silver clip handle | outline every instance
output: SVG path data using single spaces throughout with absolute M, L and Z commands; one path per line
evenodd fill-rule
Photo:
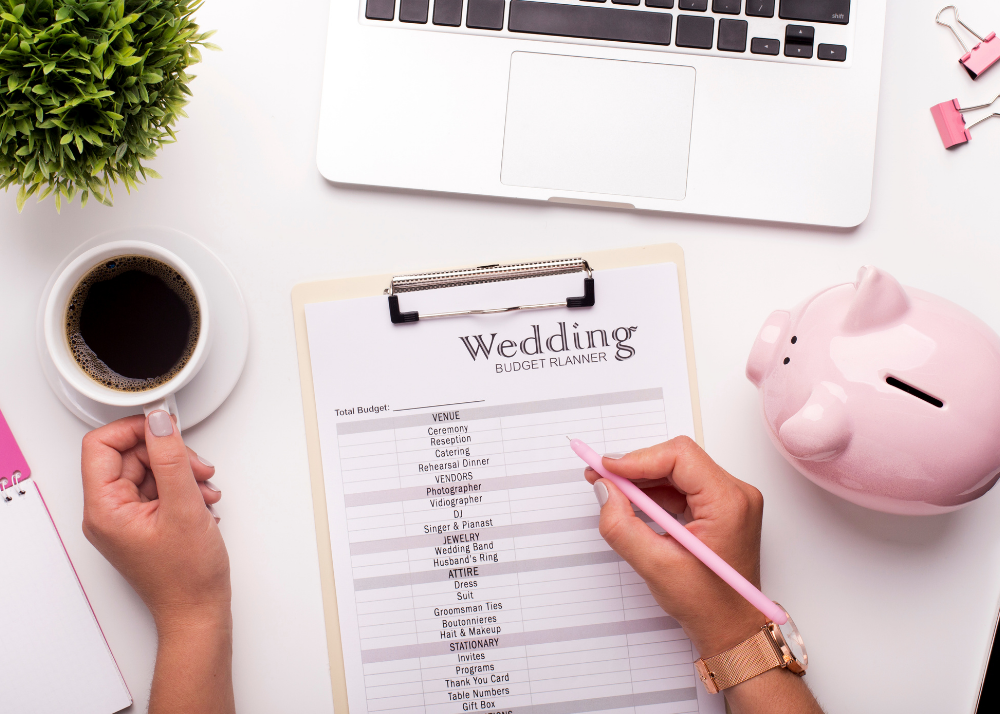
M 954 25 L 941 21 L 941 16 L 946 10 L 950 9 L 954 11 L 955 21 L 981 42 L 985 39 L 973 30 L 960 19 L 959 12 L 956 6 L 952 5 L 948 5 L 938 12 L 935 18 L 935 22 L 951 30 L 953 34 L 962 47 L 966 54 L 970 52 L 970 50 L 962 39 Z

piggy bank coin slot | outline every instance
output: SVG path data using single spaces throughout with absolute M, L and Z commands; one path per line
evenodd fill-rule
M 894 387 L 914 396 L 938 408 L 943 408 L 944 402 L 922 391 L 891 376 L 887 376 L 886 381 L 890 386 Z

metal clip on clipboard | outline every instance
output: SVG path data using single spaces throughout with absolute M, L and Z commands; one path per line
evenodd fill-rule
M 576 258 L 511 265 L 488 265 L 470 269 L 398 276 L 393 277 L 389 287 L 384 291 L 388 298 L 390 317 L 392 324 L 402 324 L 437 318 L 473 315 L 485 315 L 524 310 L 557 308 L 561 307 L 572 308 L 594 307 L 595 303 L 595 286 L 592 270 L 585 259 Z M 431 289 L 549 276 L 577 272 L 584 272 L 584 295 L 580 297 L 569 297 L 557 302 L 493 308 L 462 310 L 421 315 L 417 312 L 404 312 L 400 310 L 398 293 L 412 292 Z

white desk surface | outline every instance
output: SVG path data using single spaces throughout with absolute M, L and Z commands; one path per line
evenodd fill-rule
M 976 127 L 972 143 L 949 153 L 942 149 L 928 107 L 955 97 L 970 105 L 1000 93 L 1000 68 L 973 83 L 957 65 L 959 47 L 949 32 L 932 21 L 943 0 L 891 0 L 889 4 L 872 212 L 856 230 L 834 230 L 331 186 L 319 176 L 314 160 L 328 0 L 299 0 L 292 6 L 243 0 L 211 0 L 198 14 L 203 28 L 216 28 L 224 53 L 205 53 L 178 140 L 153 164 L 163 177 L 130 196 L 122 189 L 112 210 L 93 203 L 55 213 L 51 200 L 16 214 L 13 192 L 0 196 L 0 403 L 32 467 L 135 700 L 133 711 L 145 712 L 155 653 L 156 633 L 141 600 L 81 535 L 80 439 L 88 428 L 65 410 L 46 384 L 35 351 L 35 316 L 42 289 L 61 257 L 91 236 L 113 228 L 155 223 L 174 227 L 204 240 L 229 266 L 245 290 L 252 332 L 247 367 L 231 398 L 213 417 L 185 433 L 189 444 L 218 465 L 221 525 L 232 560 L 236 700 L 241 713 L 332 712 L 290 294 L 293 284 L 310 279 L 425 269 L 674 241 L 685 249 L 707 449 L 725 468 L 762 489 L 766 499 L 763 550 L 764 590 L 790 608 L 811 650 L 808 681 L 829 712 L 971 712 L 1000 588 L 1000 487 L 959 513 L 924 519 L 887 516 L 852 506 L 808 483 L 773 450 L 759 416 L 756 391 L 744 376 L 745 360 L 757 330 L 771 310 L 791 306 L 821 287 L 852 280 L 860 264 L 877 264 L 905 283 L 950 297 L 1000 331 L 1000 228 L 995 208 L 1000 173 L 1000 119 Z M 1000 29 L 1000 11 L 992 0 L 965 0 L 962 17 L 982 33 Z M 774 159 L 794 171 L 798 160 L 775 146 Z M 3 583 L 8 602 L 16 602 L 16 584 Z

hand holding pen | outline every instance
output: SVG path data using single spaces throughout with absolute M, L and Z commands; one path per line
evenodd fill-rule
M 586 477 L 594 486 L 601 507 L 600 532 L 610 545 L 644 578 L 658 604 L 678 621 L 701 654 L 710 655 L 730 649 L 762 626 L 766 617 L 733 588 L 726 584 L 676 539 L 659 536 L 636 515 L 628 498 L 610 481 L 588 467 Z M 686 529 L 758 589 L 760 585 L 759 556 L 763 501 L 760 491 L 725 472 L 691 439 L 680 437 L 662 444 L 625 455 L 605 455 L 601 465 L 613 474 L 634 482 L 658 505 L 672 514 L 683 514 L 687 520 Z

